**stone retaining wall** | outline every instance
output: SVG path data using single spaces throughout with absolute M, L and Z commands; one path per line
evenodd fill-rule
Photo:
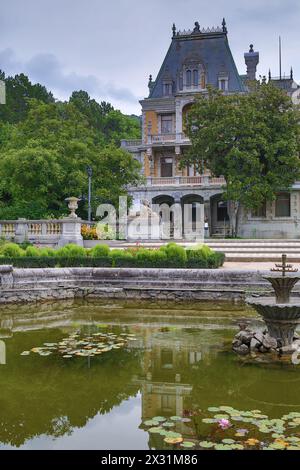
M 17 303 L 90 297 L 94 298 L 178 300 L 178 301 L 197 300 L 244 300 L 246 296 L 252 293 L 266 294 L 271 293 L 269 284 L 261 278 L 266 272 L 220 269 L 213 270 L 167 269 L 108 268 L 79 268 L 15 269 L 11 266 L 0 266 L 0 303 Z

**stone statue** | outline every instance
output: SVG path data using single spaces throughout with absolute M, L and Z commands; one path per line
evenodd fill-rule
M 195 24 L 194 31 L 192 32 L 196 33 L 200 33 L 200 27 L 199 22 L 195 22 Z

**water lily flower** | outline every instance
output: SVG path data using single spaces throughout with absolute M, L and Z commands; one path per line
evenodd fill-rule
M 227 419 L 222 419 L 218 420 L 219 427 L 224 430 L 229 428 L 230 426 L 231 428 L 231 424 L 229 420 Z
M 245 443 L 250 446 L 255 446 L 260 443 L 260 441 L 256 439 L 252 438 L 249 438 Z
M 243 435 L 245 435 L 249 433 L 249 430 L 245 429 L 237 429 L 237 433 Z

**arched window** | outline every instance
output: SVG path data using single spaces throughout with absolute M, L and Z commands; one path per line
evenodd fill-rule
M 198 86 L 199 82 L 199 74 L 197 69 L 196 68 L 193 72 L 193 84 L 194 86 Z
M 186 75 L 186 84 L 187 86 L 191 86 L 192 82 L 191 84 L 192 80 L 192 75 L 191 70 L 187 70 Z

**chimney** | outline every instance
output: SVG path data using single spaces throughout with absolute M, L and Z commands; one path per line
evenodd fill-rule
M 247 68 L 247 79 L 250 80 L 256 80 L 256 76 L 257 66 L 259 62 L 259 52 L 255 52 L 253 48 L 253 43 L 252 45 L 251 43 L 249 52 L 244 54 L 245 61 Z

